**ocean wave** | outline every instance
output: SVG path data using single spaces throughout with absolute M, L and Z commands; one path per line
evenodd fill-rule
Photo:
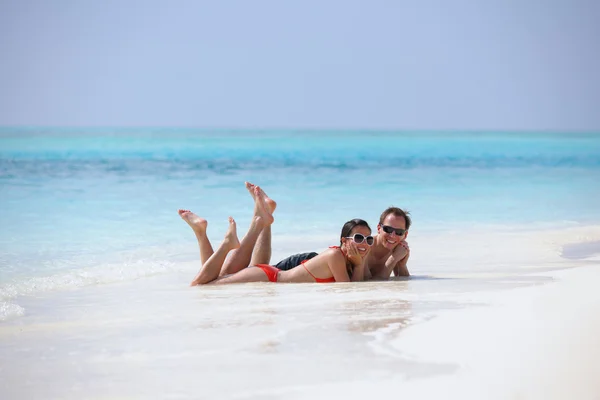
M 28 277 L 14 280 L 0 285 L 0 321 L 24 315 L 24 309 L 13 301 L 16 297 L 55 291 L 129 281 L 179 271 L 180 265 L 165 261 L 157 262 L 139 261 L 137 262 L 81 268 L 46 276 Z
M 9 319 L 18 317 L 23 316 L 25 311 L 23 307 L 13 303 L 4 301 L 0 301 L 0 321 L 5 321 Z
M 358 171 L 381 167 L 406 170 L 425 169 L 510 169 L 547 168 L 571 168 L 600 169 L 600 156 L 561 157 L 557 156 L 517 157 L 423 157 L 381 157 L 376 159 L 363 157 L 357 157 L 353 159 L 340 158 L 300 157 L 296 158 L 274 157 L 255 158 L 175 159 L 170 160 L 154 159 L 118 159 L 50 160 L 0 159 L 0 178 L 7 180 L 15 180 L 27 177 L 48 177 L 63 178 L 92 175 L 127 176 L 154 175 L 158 172 L 164 176 L 190 175 L 206 172 L 225 175 L 242 171 L 276 170 L 281 171 Z

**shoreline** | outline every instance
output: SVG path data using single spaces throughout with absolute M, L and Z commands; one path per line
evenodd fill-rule
M 600 259 L 600 241 L 588 241 L 584 242 L 568 244 L 563 247 L 563 251 L 561 255 L 564 258 L 572 260 L 589 260 L 593 258 L 594 261 Z
M 292 399 L 346 397 L 355 400 L 368 395 L 390 400 L 400 393 L 414 399 L 445 398 L 469 399 L 492 398 L 562 399 L 570 398 L 597 400 L 592 374 L 600 359 L 594 340 L 600 335 L 600 321 L 590 313 L 600 308 L 600 295 L 594 292 L 595 283 L 600 277 L 600 264 L 593 266 L 565 261 L 564 269 L 523 274 L 545 278 L 522 283 L 502 280 L 450 278 L 330 285 L 293 284 L 287 285 L 250 284 L 219 287 L 187 288 L 187 271 L 168 275 L 30 296 L 24 304 L 32 313 L 0 325 L 0 355 L 11 362 L 0 378 L 0 396 L 8 398 L 36 397 L 74 399 L 94 393 L 96 397 L 193 397 L 200 383 L 205 395 L 229 399 L 284 396 Z M 265 388 L 262 370 L 271 370 L 271 384 Z M 235 380 L 243 390 L 230 386 Z
M 119 396 L 142 398 L 159 393 L 161 397 L 194 396 L 198 373 L 204 393 L 226 399 L 273 397 L 299 399 L 340 397 L 360 399 L 367 395 L 385 399 L 396 398 L 399 392 L 412 399 L 448 398 L 465 400 L 486 398 L 502 400 L 513 398 L 561 400 L 565 398 L 597 400 L 600 390 L 594 372 L 600 369 L 600 349 L 596 346 L 600 331 L 600 293 L 594 291 L 600 272 L 600 263 L 539 274 L 553 278 L 542 283 L 494 291 L 459 294 L 461 306 L 446 308 L 432 316 L 399 287 L 429 282 L 420 280 L 378 285 L 340 285 L 343 297 L 336 296 L 332 288 L 315 285 L 293 285 L 271 288 L 265 285 L 235 286 L 225 293 L 222 287 L 211 287 L 204 290 L 180 290 L 184 273 L 165 281 L 163 277 L 149 278 L 147 293 L 131 282 L 92 288 L 87 294 L 80 290 L 49 298 L 41 314 L 0 326 L 2 357 L 13 361 L 0 379 L 2 397 L 80 398 L 90 390 L 99 398 Z M 338 322 L 325 324 L 313 316 L 327 311 L 344 315 Z M 270 386 L 265 387 L 263 377 L 250 371 L 275 368 Z M 341 376 L 321 377 L 327 368 L 347 372 Z M 245 302 L 232 309 L 224 300 L 233 297 Z M 319 306 L 314 295 L 329 299 L 327 307 Z M 246 387 L 243 391 L 227 385 L 231 379 Z M 308 318 L 304 323 L 289 326 L 297 318 Z M 173 392 L 166 380 L 181 386 Z M 348 326 L 338 332 L 337 324 L 344 321 Z M 364 297 L 364 290 L 352 290 L 363 286 L 371 295 Z M 24 384 L 27 380 L 39 382 L 33 387 Z M 459 279 L 440 283 L 456 285 Z M 438 298 L 436 310 L 446 301 Z M 325 344 L 317 344 L 334 332 Z M 363 372 L 348 368 L 357 364 Z M 118 377 L 119 384 L 108 384 Z M 175 306 L 164 303 L 169 298 Z
M 569 227 L 558 232 L 552 229 L 535 230 L 530 232 L 503 230 L 494 232 L 479 244 L 470 244 L 480 236 L 480 232 L 473 232 L 463 240 L 464 251 L 458 251 L 454 243 L 445 239 L 449 233 L 430 234 L 408 239 L 414 252 L 411 257 L 410 270 L 416 280 L 425 276 L 432 277 L 492 278 L 506 276 L 530 275 L 597 264 L 600 259 L 600 225 L 584 225 L 576 227 Z M 0 287 L 0 324 L 27 314 L 27 310 L 21 306 L 21 300 L 41 295 L 60 296 L 61 292 L 73 290 L 86 290 L 93 287 L 138 281 L 154 277 L 167 279 L 171 276 L 186 273 L 192 276 L 198 267 L 198 261 L 192 258 L 184 261 L 185 257 L 179 256 L 179 262 L 157 259 L 146 266 L 129 262 L 123 266 L 113 261 L 103 267 L 98 267 L 67 271 L 56 275 L 31 277 L 21 281 L 3 283 Z M 294 252 L 298 240 L 273 239 L 273 262 L 277 261 Z M 325 238 L 308 238 L 299 251 L 311 251 L 316 248 L 326 248 Z M 421 251 L 427 248 L 436 248 L 435 252 Z M 478 263 L 485 264 L 485 268 L 474 268 Z M 194 244 L 190 243 L 193 253 L 195 258 Z
M 452 362 L 460 365 L 460 370 L 453 378 L 455 382 L 448 381 L 436 389 L 454 398 L 495 398 L 559 399 L 572 398 L 593 400 L 600 398 L 600 384 L 596 375 L 600 368 L 600 349 L 597 345 L 600 334 L 600 295 L 595 288 L 600 278 L 600 264 L 557 271 L 552 274 L 556 282 L 538 287 L 515 289 L 510 297 L 505 295 L 495 304 L 484 309 L 468 309 L 449 312 L 426 325 L 410 327 L 396 339 L 395 348 L 416 359 L 432 362 Z M 420 386 L 415 398 L 426 398 Z M 438 335 L 441 330 L 445 335 Z

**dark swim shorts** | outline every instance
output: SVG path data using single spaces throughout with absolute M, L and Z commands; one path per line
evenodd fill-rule
M 307 253 L 302 253 L 293 255 L 286 258 L 282 260 L 273 266 L 281 270 L 286 271 L 291 269 L 299 265 L 304 261 L 308 260 L 318 255 L 318 253 L 314 252 Z

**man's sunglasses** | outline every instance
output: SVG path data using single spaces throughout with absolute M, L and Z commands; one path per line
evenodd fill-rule
M 355 243 L 360 244 L 364 242 L 366 240 L 367 245 L 371 246 L 374 242 L 374 237 L 372 236 L 365 236 L 361 234 L 357 233 L 350 237 L 346 237 L 346 239 L 352 239 Z
M 397 236 L 402 236 L 405 234 L 406 230 L 401 228 L 393 228 L 393 227 L 381 224 L 380 225 L 381 227 L 384 232 L 388 234 L 392 234 L 392 232 L 395 232 Z

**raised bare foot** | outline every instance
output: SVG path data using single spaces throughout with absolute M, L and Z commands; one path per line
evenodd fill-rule
M 259 187 L 260 192 L 264 195 L 265 201 L 266 204 L 271 214 L 273 214 L 276 208 L 277 204 L 275 201 L 268 197 L 264 191 Z M 255 201 L 256 203 L 256 196 L 254 192 L 254 188 L 257 187 L 257 186 L 249 182 L 245 182 L 245 185 L 247 189 Z M 255 205 L 255 215 L 257 215 L 257 210 Z
M 188 210 L 183 209 L 179 209 L 178 212 L 181 218 L 188 223 L 188 224 L 196 233 L 205 234 L 207 226 L 207 221 L 204 219 L 198 216 L 194 213 Z
M 261 190 L 259 186 L 254 186 L 255 210 L 255 216 L 260 218 L 265 225 L 269 225 L 273 223 L 274 219 L 271 213 L 265 199 L 265 193 Z
M 240 247 L 240 243 L 238 238 L 237 235 L 236 228 L 236 224 L 235 220 L 231 217 L 229 217 L 229 226 L 224 239 L 224 243 L 228 245 L 230 249 L 235 249 Z

